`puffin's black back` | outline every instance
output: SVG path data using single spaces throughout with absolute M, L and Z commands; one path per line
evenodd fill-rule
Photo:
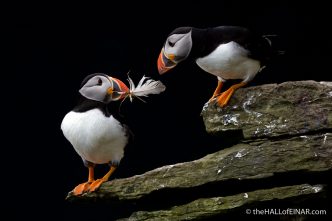
M 247 29 L 243 27 L 233 26 L 220 26 L 215 28 L 201 29 L 193 28 L 193 47 L 197 47 L 194 51 L 194 57 L 203 57 L 209 54 L 217 48 L 221 44 L 225 44 L 229 42 L 233 41 L 237 43 L 250 52 L 249 57 L 260 61 L 262 66 L 269 61 L 274 54 L 274 51 L 269 43 L 269 41 L 263 37 L 255 33 L 253 33 Z
M 205 41 L 207 42 L 207 47 L 206 47 L 204 52 L 206 53 L 205 55 L 209 54 L 221 44 L 224 44 L 233 41 L 239 44 L 245 48 L 246 48 L 248 43 L 251 39 L 251 34 L 249 30 L 245 28 L 241 27 L 233 26 L 221 26 L 219 27 L 211 28 L 207 29 L 206 37 Z

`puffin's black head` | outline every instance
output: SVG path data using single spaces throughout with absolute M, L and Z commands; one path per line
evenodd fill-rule
M 81 88 L 78 92 L 83 96 L 88 99 L 105 103 L 108 103 L 112 101 L 116 101 L 125 97 L 129 91 L 128 87 L 121 81 L 115 78 L 107 76 L 108 75 L 102 74 L 93 74 L 88 76 L 82 81 Z
M 158 70 L 161 75 L 174 67 L 180 62 L 186 59 L 188 56 L 191 50 L 192 46 L 192 27 L 180 27 L 171 32 L 166 41 L 163 47 L 159 56 L 157 64 L 158 64 Z

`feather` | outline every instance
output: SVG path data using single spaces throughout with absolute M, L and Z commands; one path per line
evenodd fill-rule
M 130 91 L 132 91 L 132 89 L 135 89 L 135 86 L 131 78 L 128 76 L 128 79 Z
M 132 96 L 138 97 L 142 96 L 146 97 L 151 94 L 158 94 L 164 91 L 165 91 L 166 88 L 164 84 L 161 83 L 163 82 L 157 81 L 156 81 L 147 77 L 143 76 L 136 87 L 132 80 L 128 75 L 129 89 L 129 94 L 130 100 L 132 100 Z

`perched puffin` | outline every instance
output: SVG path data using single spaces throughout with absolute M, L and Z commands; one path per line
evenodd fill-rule
M 270 39 L 265 36 L 260 36 L 253 33 L 244 27 L 232 26 L 221 26 L 213 28 L 201 29 L 191 27 L 179 27 L 170 33 L 159 55 L 157 64 L 159 73 L 162 74 L 175 67 L 180 62 L 188 58 L 192 58 L 200 68 L 209 73 L 218 77 L 218 85 L 209 101 L 211 101 L 217 98 L 217 103 L 222 107 L 226 105 L 231 97 L 235 90 L 245 85 L 254 78 L 257 73 L 261 71 L 274 54 L 274 50 L 272 48 Z M 220 95 L 222 86 L 225 81 L 231 79 L 242 79 L 242 82 L 235 84 Z
M 121 123 L 111 115 L 108 109 L 107 104 L 112 101 L 116 101 L 122 99 L 130 89 L 121 81 L 103 74 L 94 74 L 86 77 L 83 81 L 79 90 L 80 96 L 80 100 L 73 110 L 66 114 L 61 124 L 61 129 L 64 135 L 74 148 L 77 153 L 83 160 L 85 166 L 88 167 L 89 173 L 88 181 L 75 187 L 73 191 L 74 195 L 79 195 L 85 192 L 94 192 L 104 182 L 108 180 L 111 175 L 117 167 L 124 155 L 124 149 L 128 142 L 129 133 L 127 127 Z M 94 180 L 94 168 L 96 164 L 110 164 L 110 170 L 105 176 L 100 179 Z

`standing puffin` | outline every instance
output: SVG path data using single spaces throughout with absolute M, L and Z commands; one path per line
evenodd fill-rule
M 226 105 L 231 97 L 235 90 L 245 85 L 254 78 L 257 73 L 263 69 L 265 64 L 269 61 L 273 54 L 270 40 L 263 36 L 256 35 L 244 27 L 232 26 L 220 26 L 215 28 L 201 29 L 190 27 L 180 27 L 171 32 L 163 46 L 157 62 L 159 74 L 162 74 L 175 67 L 180 62 L 188 58 L 192 58 L 200 68 L 209 73 L 218 77 L 218 85 L 209 101 L 217 97 L 217 104 L 222 107 Z M 241 83 L 235 84 L 220 95 L 222 86 L 225 81 L 231 79 L 242 79 Z
M 94 74 L 86 77 L 81 84 L 80 95 L 80 99 L 77 105 L 64 118 L 61 125 L 61 129 L 64 135 L 74 148 L 77 153 L 83 160 L 85 166 L 88 167 L 89 173 L 88 181 L 75 187 L 73 191 L 73 195 L 79 195 L 85 192 L 92 192 L 99 188 L 102 183 L 108 180 L 120 162 L 124 155 L 124 149 L 128 142 L 128 130 L 126 126 L 122 124 L 110 114 L 106 104 L 112 101 L 116 101 L 122 99 L 128 93 L 129 89 L 122 81 L 104 74 Z M 94 166 L 97 164 L 110 164 L 110 170 L 105 176 L 100 179 L 94 180 Z

